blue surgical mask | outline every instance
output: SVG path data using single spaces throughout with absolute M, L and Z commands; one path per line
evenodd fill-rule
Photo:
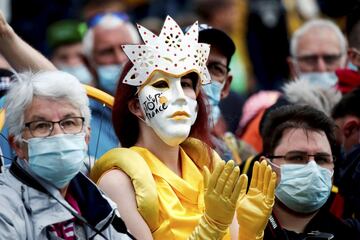
M 63 65 L 58 66 L 59 70 L 64 71 L 76 77 L 81 83 L 89 85 L 90 84 L 91 84 L 93 78 L 91 74 L 85 65 L 71 66 Z
M 61 134 L 43 138 L 32 138 L 24 141 L 28 143 L 29 168 L 35 174 L 53 185 L 59 189 L 64 188 L 76 175 L 80 170 L 83 164 L 83 161 L 86 155 L 87 146 L 85 140 L 85 133 L 79 134 Z
M 303 213 L 311 213 L 319 209 L 323 206 L 329 197 L 332 185 L 332 171 L 317 165 L 315 161 L 310 161 L 307 165 L 299 164 L 285 164 L 281 165 L 281 179 L 276 191 L 276 197 L 286 206 L 296 212 Z
M 351 69 L 352 70 L 357 72 L 359 70 L 358 66 L 355 65 L 351 62 L 349 62 L 347 66 L 347 68 Z
M 308 73 L 301 73 L 299 77 L 301 79 L 305 79 L 309 81 L 309 83 L 314 85 L 315 86 L 319 86 L 328 88 L 333 87 L 337 84 L 338 80 L 337 76 L 336 75 L 334 72 L 310 72 Z
M 210 112 L 213 124 L 215 124 L 218 120 L 221 114 L 220 107 L 219 109 L 219 104 L 221 97 L 221 92 L 225 84 L 225 80 L 223 83 L 221 83 L 217 81 L 212 81 L 212 82 L 203 86 L 203 89 L 208 99 L 208 100 L 210 107 Z
M 112 65 L 106 65 L 98 66 L 97 68 L 97 72 L 99 80 L 99 85 L 100 89 L 101 89 L 112 95 L 115 93 L 118 82 L 119 79 L 123 69 L 123 65 L 119 65 L 116 64 Z

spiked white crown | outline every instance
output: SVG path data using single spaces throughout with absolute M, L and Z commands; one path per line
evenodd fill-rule
M 124 78 L 123 83 L 135 86 L 141 86 L 155 70 L 159 70 L 177 76 L 185 74 L 189 72 L 194 71 L 198 73 L 202 84 L 206 84 L 210 82 L 210 76 L 206 64 L 210 49 L 210 45 L 203 43 L 198 43 L 198 24 L 196 21 L 185 34 L 178 25 L 171 17 L 167 16 L 159 37 L 141 25 L 137 25 L 140 34 L 145 44 L 133 45 L 123 45 L 122 47 L 125 53 L 134 65 Z

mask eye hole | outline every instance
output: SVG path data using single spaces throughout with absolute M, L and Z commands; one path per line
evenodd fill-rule
M 199 80 L 199 75 L 195 72 L 191 72 L 191 73 L 184 75 L 181 79 L 181 84 L 183 87 L 184 88 L 191 88 L 195 90 L 196 87 Z
M 160 80 L 156 82 L 151 85 L 152 87 L 160 89 L 164 89 L 169 88 L 169 85 L 167 81 L 163 80 Z

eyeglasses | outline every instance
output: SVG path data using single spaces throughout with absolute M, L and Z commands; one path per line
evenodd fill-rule
M 282 158 L 286 161 L 291 164 L 306 164 L 310 161 L 310 157 L 313 157 L 315 161 L 318 165 L 330 164 L 334 162 L 335 161 L 335 157 L 331 155 L 326 153 L 308 154 L 307 152 L 297 151 L 292 151 L 285 154 L 286 155 L 281 155 L 277 156 L 273 155 L 267 156 L 267 158 L 272 159 L 278 158 Z
M 207 68 L 212 78 L 221 79 L 221 80 L 224 79 L 230 70 L 227 66 L 221 63 L 217 62 L 210 62 L 207 64 Z
M 318 59 L 321 58 L 322 58 L 326 65 L 334 65 L 340 59 L 343 54 L 339 53 L 341 54 L 334 54 L 316 55 L 310 55 L 298 56 L 297 59 L 300 62 L 302 62 L 308 65 L 315 65 L 318 63 Z
M 56 122 L 51 121 L 39 120 L 26 123 L 25 122 L 25 127 L 28 128 L 30 132 L 33 137 L 46 137 L 50 136 L 54 128 L 54 124 L 59 124 L 60 127 L 65 134 L 75 134 L 80 133 L 83 129 L 84 121 L 84 117 L 69 117 Z
M 90 18 L 87 22 L 87 24 L 88 28 L 92 28 L 96 26 L 105 16 L 109 16 L 110 15 L 119 19 L 125 22 L 129 21 L 129 16 L 126 14 L 122 12 L 105 12 L 96 15 Z

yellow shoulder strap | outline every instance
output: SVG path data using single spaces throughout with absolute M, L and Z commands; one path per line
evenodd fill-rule
M 151 172 L 145 160 L 136 152 L 127 148 L 113 148 L 96 161 L 94 166 L 91 171 L 90 176 L 94 182 L 98 182 L 102 175 L 112 169 L 119 169 L 126 173 L 130 177 L 135 190 L 138 211 L 147 223 L 151 231 L 154 231 L 159 225 L 159 209 L 156 185 Z

